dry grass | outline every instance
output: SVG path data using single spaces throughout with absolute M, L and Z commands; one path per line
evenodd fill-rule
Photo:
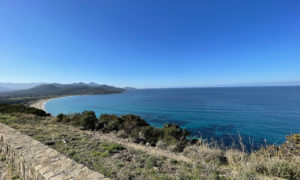
M 280 146 L 270 145 L 250 153 L 246 153 L 245 149 L 241 148 L 242 149 L 230 148 L 225 150 L 220 148 L 213 143 L 204 143 L 199 139 L 199 143 L 185 148 L 184 154 L 200 164 L 204 166 L 210 165 L 209 169 L 217 169 L 231 179 L 288 179 L 295 180 L 300 179 L 300 134 L 296 134 L 291 136 L 287 136 L 287 141 Z M 241 147 L 245 147 L 240 140 L 239 144 Z

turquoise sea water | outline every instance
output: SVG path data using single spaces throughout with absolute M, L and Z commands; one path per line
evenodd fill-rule
M 76 96 L 55 99 L 47 103 L 45 107 L 47 111 L 54 115 L 61 113 L 65 113 L 80 112 L 86 110 L 93 110 L 99 115 L 105 113 L 122 115 L 131 113 L 139 115 L 152 125 L 159 127 L 168 122 L 175 123 L 186 128 L 195 135 L 200 135 L 206 138 L 212 137 L 219 140 L 223 139 L 228 146 L 239 133 L 243 138 L 246 144 L 249 142 L 249 137 L 254 140 L 255 147 L 264 143 L 265 138 L 268 144 L 277 144 L 281 143 L 285 140 L 285 136 L 292 133 L 300 133 L 300 87 L 244 87 L 242 88 L 193 88 L 133 90 L 122 94 L 100 95 Z

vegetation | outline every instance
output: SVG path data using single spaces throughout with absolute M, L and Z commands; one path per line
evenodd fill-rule
M 80 121 L 80 125 L 81 125 L 85 128 L 83 129 L 94 130 L 96 126 L 97 118 L 94 112 L 92 111 L 85 111 L 81 114 Z
M 45 112 L 45 111 L 31 107 L 26 106 L 21 104 L 11 105 L 4 104 L 0 104 L 0 113 L 20 113 L 33 114 L 39 116 L 50 116 L 50 114 Z
M 80 125 L 85 129 L 91 130 L 95 130 L 100 131 L 104 133 L 108 133 L 113 131 L 118 133 L 120 137 L 126 138 L 129 137 L 136 143 L 148 144 L 152 146 L 156 145 L 158 141 L 161 141 L 173 151 L 177 152 L 181 152 L 188 143 L 189 142 L 187 139 L 189 132 L 185 129 L 180 128 L 177 124 L 168 124 L 164 125 L 161 129 L 150 126 L 146 121 L 138 116 L 130 114 L 119 117 L 115 115 L 103 114 L 97 119 L 93 111 L 84 111 L 83 113 L 69 114 L 70 115 L 60 114 L 57 117 L 57 121 L 62 122 L 69 123 L 76 126 Z
M 41 99 L 44 99 L 51 98 L 51 96 L 46 96 L 30 97 L 7 97 L 0 93 L 0 104 L 29 104 L 37 101 Z

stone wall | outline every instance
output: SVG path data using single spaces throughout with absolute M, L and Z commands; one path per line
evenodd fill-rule
M 19 132 L 1 123 L 0 124 L 0 151 L 5 154 L 7 159 L 24 180 L 63 180 L 67 179 L 82 180 L 89 180 L 108 179 L 102 175 L 89 169 L 83 165 L 79 164 L 72 160 L 61 154 L 55 150 L 35 140 L 30 137 Z

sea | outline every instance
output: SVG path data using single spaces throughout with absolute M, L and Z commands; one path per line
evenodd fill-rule
M 191 138 L 202 138 L 211 141 L 217 141 L 226 146 L 237 145 L 240 138 L 247 147 L 256 148 L 269 144 L 282 144 L 285 140 L 285 136 L 295 133 L 300 133 L 300 86 L 286 86 L 284 87 L 227 87 L 205 88 L 182 88 L 152 89 L 130 90 L 124 93 L 117 94 L 73 96 L 54 99 L 46 103 L 45 107 L 46 111 L 54 115 L 61 113 L 70 113 L 81 112 L 85 110 L 94 110 L 98 117 L 102 114 L 115 114 L 119 115 L 132 114 L 139 115 L 151 125 L 157 127 L 161 127 L 167 123 L 175 123 L 191 132 Z

